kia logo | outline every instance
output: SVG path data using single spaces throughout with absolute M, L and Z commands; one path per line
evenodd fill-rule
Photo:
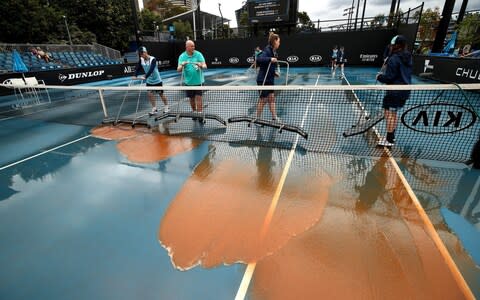
M 310 61 L 314 63 L 320 62 L 322 60 L 322 56 L 318 55 L 311 55 L 309 58 Z
M 441 103 L 437 103 L 433 104 L 429 104 L 416 106 L 409 109 L 402 115 L 401 120 L 404 125 L 410 129 L 419 132 L 433 134 L 446 134 L 464 130 L 472 126 L 476 120 L 476 114 L 470 109 L 460 105 Z
M 294 63 L 298 61 L 299 59 L 299 57 L 294 55 L 292 56 L 287 57 L 287 61 L 291 63 Z
M 255 61 L 254 57 L 248 57 L 246 61 L 249 63 L 254 63 Z

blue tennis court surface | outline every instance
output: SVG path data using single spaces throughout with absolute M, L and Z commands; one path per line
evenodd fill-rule
M 0 298 L 5 299 L 233 299 L 239 291 L 249 263 L 257 262 L 251 281 L 246 290 L 246 299 L 317 298 L 431 298 L 460 299 L 464 295 L 411 204 L 405 186 L 386 157 L 375 157 L 295 151 L 291 157 L 288 149 L 271 148 L 232 142 L 202 141 L 187 151 L 174 152 L 169 158 L 143 164 L 129 159 L 118 145 L 125 140 L 106 140 L 91 135 L 92 125 L 67 120 L 69 104 L 48 109 L 48 113 L 57 116 L 50 120 L 34 117 L 42 112 L 1 119 L 0 184 Z M 396 160 L 401 170 L 475 297 L 480 297 L 480 172 L 460 163 L 406 158 Z M 313 85 L 319 77 L 319 84 L 342 84 L 338 72 L 333 76 L 328 68 L 291 68 L 288 85 Z M 206 72 L 206 85 L 255 85 L 255 75 L 250 71 L 235 69 L 213 69 Z M 352 84 L 375 84 L 376 68 L 347 68 L 345 74 Z M 165 85 L 178 85 L 180 81 L 177 72 L 162 72 Z M 271 128 L 253 129 L 266 140 L 277 133 Z M 130 79 L 101 82 L 106 85 L 126 85 Z M 270 220 L 264 218 L 278 199 Z M 284 69 L 276 84 L 285 80 L 286 73 Z M 151 134 L 142 132 L 140 138 Z

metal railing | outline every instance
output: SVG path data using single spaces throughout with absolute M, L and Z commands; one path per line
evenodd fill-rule
M 420 4 L 419 6 L 409 9 L 405 12 L 402 12 L 391 17 L 388 15 L 381 15 L 373 17 L 368 17 L 362 18 L 358 17 L 337 19 L 319 20 L 311 20 L 310 27 L 299 23 L 295 24 L 290 24 L 291 29 L 288 31 L 293 34 L 300 33 L 331 32 L 360 31 L 384 29 L 397 27 L 403 24 L 414 24 L 419 23 L 421 13 L 424 4 Z M 202 37 L 207 40 L 214 39 L 243 38 L 248 38 L 257 35 L 262 35 L 265 29 L 252 26 L 237 26 L 239 27 L 229 28 L 225 27 L 222 34 L 222 27 L 208 28 L 204 30 L 197 30 L 197 37 Z M 271 27 L 275 27 L 273 24 Z

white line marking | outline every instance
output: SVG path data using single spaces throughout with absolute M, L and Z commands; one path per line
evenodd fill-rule
M 268 230 L 274 213 L 278 203 L 279 199 L 281 193 L 292 162 L 295 151 L 299 140 L 299 136 L 297 134 L 294 144 L 293 144 L 286 163 L 277 187 L 276 189 L 266 216 L 261 230 L 260 241 L 262 241 L 266 234 Z M 236 295 L 235 300 L 241 300 L 245 299 L 246 294 L 254 272 L 256 267 L 256 261 L 248 264 Z M 311 104 L 313 100 L 313 91 L 311 97 L 304 115 L 302 120 L 301 127 L 303 127 L 310 108 Z M 317 85 L 320 77 L 318 74 L 315 86 Z
M 425 226 L 425 229 L 427 233 L 432 239 L 435 245 L 439 251 L 456 282 L 467 299 L 475 299 L 473 294 L 458 268 L 443 242 L 439 236 L 432 223 L 405 177 L 392 154 L 388 148 L 384 146 L 384 151 L 388 154 L 389 160 L 403 184 Z M 375 134 L 379 140 L 381 137 L 378 131 L 374 128 Z M 365 113 L 366 113 L 358 98 L 356 97 Z M 350 84 L 346 78 L 345 79 L 350 87 Z
M 389 150 L 385 146 L 384 150 L 389 155 L 389 160 L 403 184 L 412 201 L 419 215 L 425 226 L 424 228 L 427 233 L 431 238 L 444 260 L 444 261 L 451 272 L 453 277 L 460 289 L 463 293 L 466 299 L 475 299 L 473 294 L 458 268 L 443 242 L 439 236 L 436 230 L 415 194 L 398 165 L 396 161 Z
M 32 159 L 42 155 L 56 150 L 65 146 L 69 145 L 87 138 L 91 137 L 91 135 L 86 135 L 88 136 L 85 136 L 75 140 L 69 142 L 50 149 L 46 150 L 42 152 L 29 157 L 25 158 L 21 160 L 10 164 L 5 166 L 0 167 L 0 171 L 24 162 Z

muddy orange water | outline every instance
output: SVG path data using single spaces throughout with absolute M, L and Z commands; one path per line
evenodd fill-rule
M 185 137 L 168 136 L 156 133 L 148 134 L 121 141 L 116 147 L 131 161 L 142 163 L 146 163 L 159 161 L 178 154 L 192 150 L 200 144 L 201 141 Z
M 265 238 L 261 239 L 259 229 L 264 226 L 265 216 L 269 208 L 280 174 L 281 169 L 276 169 L 270 174 L 267 166 L 248 164 L 235 159 L 220 162 L 213 167 L 207 162 L 200 164 L 169 207 L 160 225 L 159 240 L 164 247 L 169 250 L 174 264 L 178 269 L 188 269 L 198 264 L 208 268 L 223 264 L 255 261 L 278 250 L 294 236 L 307 230 L 319 220 L 328 197 L 328 181 L 302 178 L 303 183 L 308 182 L 300 191 L 293 181 L 286 183 L 275 214 L 269 223 Z
M 93 135 L 101 138 L 108 139 L 119 140 L 117 147 L 122 154 L 126 156 L 128 160 L 139 163 L 150 163 L 162 160 L 175 155 L 192 150 L 200 144 L 199 140 L 194 139 L 187 137 L 168 136 L 157 133 L 144 132 L 140 130 L 127 127 L 98 127 L 92 130 Z
M 143 134 L 142 132 L 131 128 L 130 126 L 124 126 L 118 125 L 120 126 L 103 126 L 97 127 L 91 130 L 92 135 L 103 139 L 113 140 L 117 140 L 127 138 L 129 138 Z
M 280 176 L 280 169 L 250 164 L 233 159 L 217 162 L 207 159 L 200 165 L 171 204 L 160 224 L 159 241 L 168 250 L 174 265 L 180 269 L 188 269 L 198 264 L 209 267 L 237 262 L 258 262 L 249 289 L 249 299 L 380 299 L 466 299 L 425 227 L 400 181 L 386 160 L 381 159 L 366 176 L 364 182 L 371 188 L 361 187 L 353 198 L 351 192 L 332 188 L 333 183 L 325 178 L 296 175 L 294 180 L 288 178 L 267 234 L 263 240 L 259 238 L 264 219 Z

